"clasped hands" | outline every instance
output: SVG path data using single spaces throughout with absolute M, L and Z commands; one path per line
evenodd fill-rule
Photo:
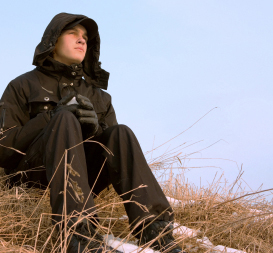
M 86 137 L 90 137 L 96 133 L 99 127 L 98 119 L 92 103 L 91 102 L 87 97 L 81 95 L 74 92 L 73 92 L 68 95 L 62 98 L 58 103 L 55 109 L 50 112 L 50 116 L 51 118 L 58 112 L 62 110 L 66 110 L 71 112 L 76 116 L 82 127 L 82 128 L 83 133 L 85 133 Z M 77 103 L 69 104 L 69 103 L 75 96 Z

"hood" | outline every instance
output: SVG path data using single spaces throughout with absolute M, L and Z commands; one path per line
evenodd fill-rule
M 83 75 L 87 83 L 96 87 L 101 88 L 106 90 L 108 85 L 109 73 L 101 68 L 101 62 L 99 62 L 100 48 L 100 39 L 98 31 L 98 27 L 95 21 L 83 15 L 72 14 L 66 13 L 60 13 L 53 17 L 51 21 L 48 25 L 44 33 L 40 43 L 36 47 L 33 60 L 33 65 L 38 67 L 42 67 L 45 61 L 53 51 L 58 38 L 61 34 L 63 29 L 68 25 L 72 23 L 82 24 L 86 29 L 88 33 L 88 39 L 86 55 L 84 61 L 82 62 L 83 68 Z

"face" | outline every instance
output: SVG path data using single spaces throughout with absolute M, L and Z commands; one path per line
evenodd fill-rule
M 87 42 L 88 38 L 86 29 L 81 25 L 79 24 L 74 27 L 68 30 L 66 30 L 62 33 L 58 39 L 53 52 L 53 57 L 55 60 L 65 64 L 69 66 L 72 64 L 77 64 L 81 63 L 84 59 L 86 53 L 87 47 Z

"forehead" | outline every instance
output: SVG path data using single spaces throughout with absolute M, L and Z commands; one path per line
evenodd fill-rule
M 81 32 L 85 35 L 87 36 L 87 31 L 85 27 L 79 24 L 77 24 L 77 25 L 71 28 L 70 28 L 67 30 L 65 31 L 74 30 L 78 32 Z

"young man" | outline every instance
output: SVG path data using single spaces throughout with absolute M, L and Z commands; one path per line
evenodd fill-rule
M 110 95 L 101 89 L 107 89 L 109 73 L 101 69 L 99 60 L 100 42 L 97 24 L 86 16 L 61 13 L 54 17 L 47 27 L 41 41 L 36 48 L 33 61 L 35 69 L 20 76 L 9 83 L 0 101 L 1 125 L 0 165 L 8 175 L 20 171 L 27 171 L 13 178 L 13 184 L 26 183 L 30 186 L 50 185 L 50 200 L 54 222 L 61 222 L 63 218 L 64 199 L 67 199 L 65 208 L 68 215 L 82 213 L 79 217 L 74 215 L 68 223 L 70 227 L 74 227 L 78 235 L 73 234 L 69 237 L 68 252 L 82 252 L 87 249 L 100 252 L 112 250 L 103 244 L 102 238 L 98 236 L 94 239 L 87 240 L 86 237 L 92 237 L 95 233 L 95 225 L 89 221 L 96 217 L 94 206 L 93 196 L 100 193 L 107 185 L 112 184 L 117 193 L 122 195 L 123 200 L 131 200 L 124 206 L 129 218 L 129 222 L 136 236 L 141 237 L 140 244 L 144 244 L 150 242 L 163 231 L 164 236 L 150 245 L 157 250 L 168 252 L 182 252 L 180 247 L 175 243 L 171 233 L 173 217 L 173 212 L 166 198 L 148 166 L 137 140 L 133 133 L 127 126 L 118 125 L 112 104 Z M 94 142 L 87 142 L 80 144 L 86 139 L 91 137 L 95 141 L 103 144 L 110 152 L 100 145 Z M 68 149 L 66 158 L 68 164 L 65 169 L 64 151 Z M 69 182 L 65 196 L 65 182 Z M 135 202 L 147 207 L 146 211 Z M 138 187 L 144 184 L 148 187 Z

